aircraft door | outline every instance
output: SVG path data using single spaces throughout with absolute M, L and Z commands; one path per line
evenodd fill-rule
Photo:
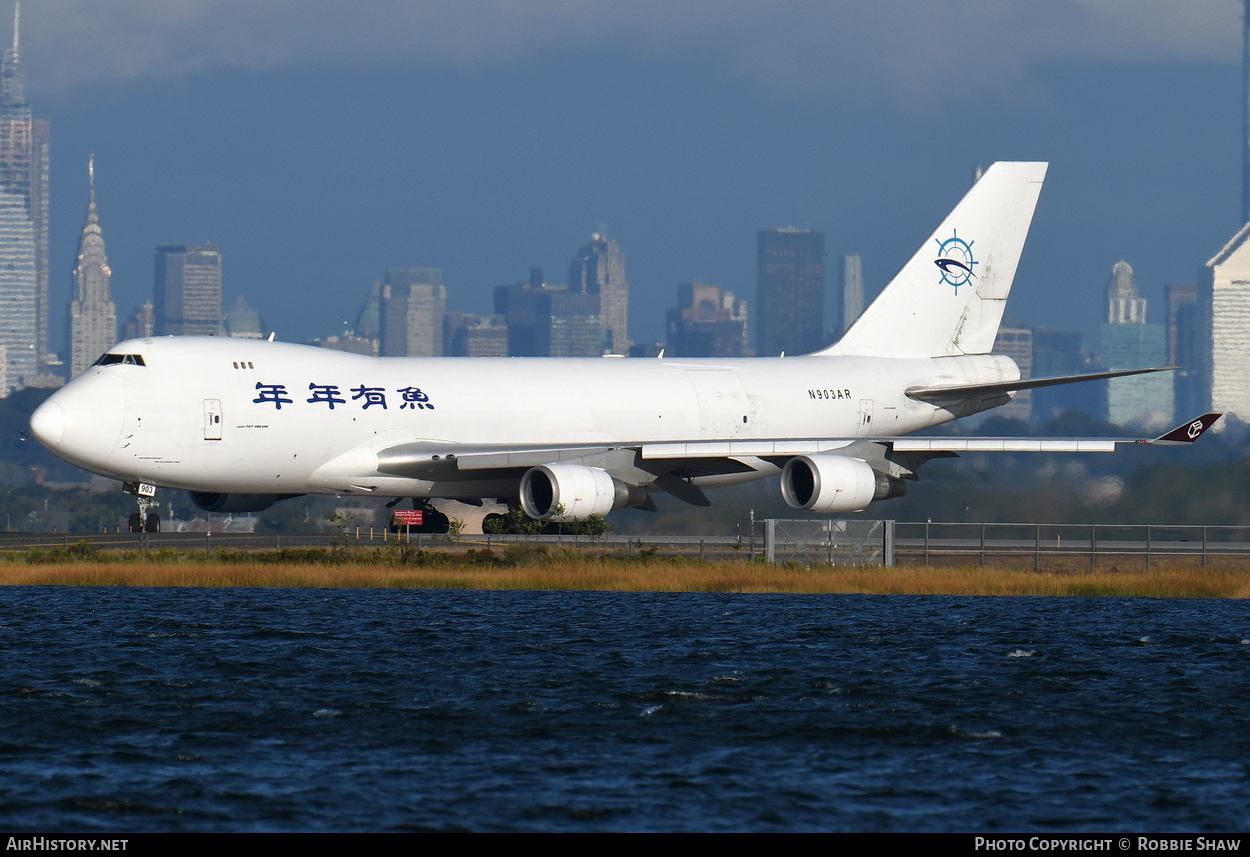
M 859 405 L 856 428 L 856 436 L 867 436 L 871 434 L 873 417 L 874 403 L 872 399 L 861 399 Z
M 222 413 L 220 400 L 212 399 L 207 399 L 203 401 L 204 419 L 204 438 L 206 440 L 222 440 Z

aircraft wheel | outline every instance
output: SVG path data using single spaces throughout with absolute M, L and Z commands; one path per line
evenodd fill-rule
M 160 533 L 160 518 L 158 514 L 152 513 L 148 513 L 145 531 L 149 533 Z
M 130 533 L 137 533 L 141 531 L 140 515 L 136 512 L 131 514 L 128 519 L 128 527 Z

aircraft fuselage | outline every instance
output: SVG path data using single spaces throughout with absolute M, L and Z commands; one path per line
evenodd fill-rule
M 674 359 L 376 358 L 302 345 L 215 337 L 168 337 L 120 342 L 109 354 L 139 358 L 93 366 L 37 411 L 31 427 L 60 456 L 95 473 L 177 489 L 265 494 L 357 493 L 393 496 L 464 498 L 510 496 L 516 489 L 515 467 L 458 469 L 457 454 L 557 447 L 634 448 L 647 443 L 897 436 L 927 428 L 1005 401 L 961 402 L 957 412 L 906 397 L 904 390 L 920 384 L 1014 380 L 1020 373 L 1008 358 L 986 355 L 913 359 L 866 357 L 805 357 L 716 360 Z M 405 446 L 418 465 L 385 469 L 387 451 Z M 778 472 L 766 465 L 721 481 L 741 481 Z

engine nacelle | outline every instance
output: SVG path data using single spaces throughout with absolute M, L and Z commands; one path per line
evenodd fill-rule
M 790 507 L 820 513 L 861 511 L 873 501 L 901 495 L 906 490 L 902 480 L 892 479 L 877 471 L 860 459 L 834 455 L 796 456 L 786 463 L 782 473 L 781 482 L 783 498 Z
M 570 464 L 554 464 L 535 467 L 526 472 L 521 480 L 520 499 L 522 507 L 527 515 L 538 520 L 564 522 L 583 520 L 593 515 L 605 515 L 613 510 L 639 504 L 645 500 L 645 492 L 616 480 L 604 469 Z
M 229 494 L 191 491 L 188 496 L 198 508 L 208 512 L 224 512 L 228 513 L 261 511 L 270 507 L 277 501 L 302 495 L 294 494 Z

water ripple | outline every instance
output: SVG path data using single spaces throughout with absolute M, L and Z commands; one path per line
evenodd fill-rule
M 9 830 L 281 831 L 285 830 L 664 831 L 877 830 L 1210 831 L 1246 829 L 1250 814 L 1235 787 L 1247 777 L 1248 620 L 1237 601 L 340 590 L 10 588 L 0 609 L 0 737 L 0 814 Z

